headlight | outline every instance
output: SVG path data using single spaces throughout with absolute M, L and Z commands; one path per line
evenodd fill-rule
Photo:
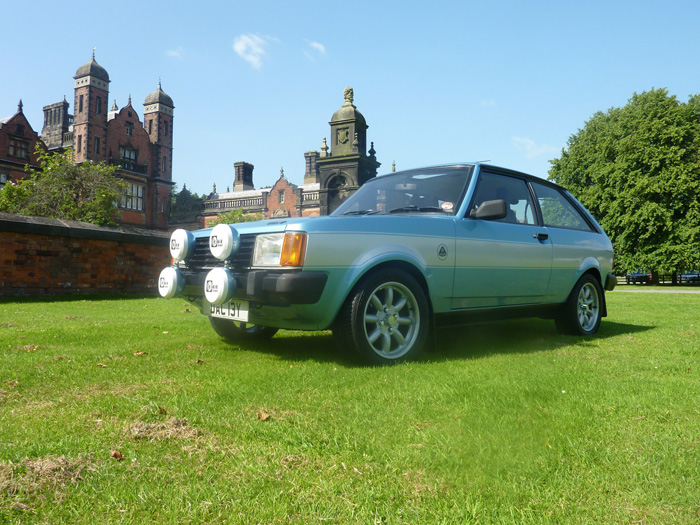
M 219 260 L 226 260 L 238 250 L 240 246 L 240 236 L 237 230 L 232 226 L 225 224 L 219 224 L 213 228 L 210 234 L 210 239 L 209 244 L 212 255 Z
M 299 267 L 303 266 L 305 256 L 306 242 L 306 234 L 302 232 L 289 232 L 287 233 L 261 234 L 256 237 L 255 247 L 253 257 L 253 266 L 272 266 Z
M 194 249 L 195 243 L 194 237 L 192 233 L 183 229 L 177 229 L 171 234 L 170 243 L 170 252 L 175 262 L 183 261 L 191 255 Z
M 205 279 L 205 284 L 204 288 L 205 296 L 208 302 L 215 305 L 221 305 L 229 301 L 233 296 L 236 290 L 236 282 L 233 276 L 228 270 L 219 267 L 212 270 L 208 273 Z
M 172 298 L 181 294 L 185 286 L 185 280 L 179 269 L 172 267 L 164 268 L 159 276 L 158 289 L 160 295 L 165 298 Z

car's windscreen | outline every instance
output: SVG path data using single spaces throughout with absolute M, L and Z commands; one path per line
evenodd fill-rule
M 462 165 L 410 171 L 381 176 L 371 180 L 361 187 L 331 215 L 337 216 L 344 215 L 397 214 L 416 213 L 432 213 L 454 215 L 458 210 L 466 188 L 473 171 L 473 165 Z

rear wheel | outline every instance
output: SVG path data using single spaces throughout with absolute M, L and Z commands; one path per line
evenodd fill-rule
M 584 275 L 576 284 L 556 321 L 556 326 L 561 333 L 572 335 L 591 335 L 597 332 L 601 322 L 602 314 L 603 294 L 600 284 L 596 278 L 591 275 Z
M 354 289 L 340 313 L 334 331 L 337 340 L 341 346 L 358 354 L 365 360 L 375 364 L 390 364 L 407 360 L 415 356 L 425 344 L 430 324 L 428 303 L 423 289 L 411 275 L 401 270 L 383 270 L 366 278 Z
M 210 323 L 215 332 L 220 336 L 230 342 L 252 341 L 256 341 L 269 339 L 275 335 L 278 329 L 274 328 L 261 326 L 247 323 L 214 317 L 209 317 Z

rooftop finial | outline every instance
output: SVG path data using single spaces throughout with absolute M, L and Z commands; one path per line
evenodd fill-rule
M 284 178 L 284 172 L 283 167 L 281 167 L 280 172 L 280 179 Z
M 21 99 L 20 98 L 18 105 L 18 113 L 22 113 L 23 111 L 23 103 Z
M 392 172 L 395 172 L 396 170 L 396 164 L 395 159 L 392 163 Z
M 352 87 L 346 87 L 344 90 L 344 95 L 345 101 L 344 105 L 353 105 L 354 97 L 354 92 Z
M 128 104 L 126 104 L 130 106 L 131 104 L 131 94 L 129 94 L 128 99 Z
M 93 46 L 92 55 L 92 59 L 95 60 L 95 52 L 96 48 L 97 47 Z
M 159 88 L 161 88 L 161 84 L 162 78 L 163 77 L 159 76 Z

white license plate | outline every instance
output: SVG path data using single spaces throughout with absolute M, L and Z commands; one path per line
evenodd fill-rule
M 244 300 L 232 300 L 222 305 L 218 306 L 213 304 L 205 303 L 208 308 L 208 316 L 228 319 L 243 322 L 248 322 L 249 302 Z

